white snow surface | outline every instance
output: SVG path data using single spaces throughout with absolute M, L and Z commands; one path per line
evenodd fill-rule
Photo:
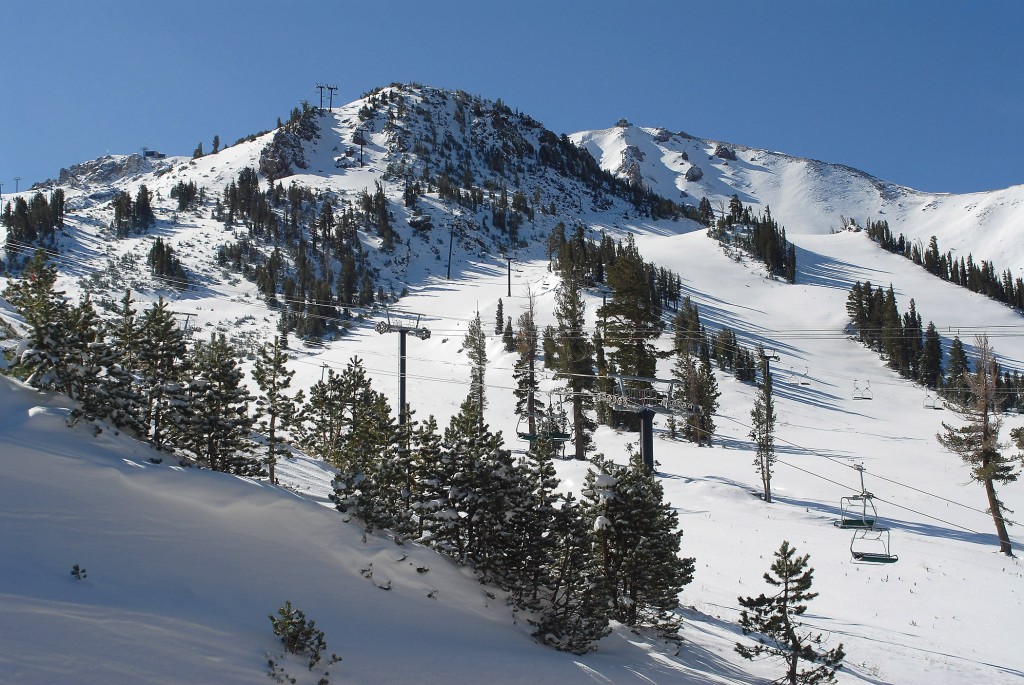
M 646 259 L 677 271 L 710 330 L 729 325 L 746 345 L 761 342 L 781 358 L 774 362 L 778 457 L 771 505 L 761 502 L 748 427 L 756 389 L 720 373 L 721 402 L 713 448 L 672 441 L 659 417 L 655 445 L 658 476 L 679 516 L 684 555 L 696 557 L 696 579 L 681 593 L 682 647 L 620 626 L 591 654 L 578 658 L 537 645 L 498 592 L 429 549 L 368 534 L 329 505 L 331 468 L 299 454 L 279 467 L 282 486 L 150 461 L 159 454 L 108 427 L 66 426 L 71 401 L 0 380 L 0 683 L 266 683 L 266 653 L 281 651 L 267 617 L 288 600 L 315 621 L 342 662 L 330 668 L 333 683 L 659 683 L 768 683 L 782 673 L 778 663 L 744 661 L 732 649 L 740 634 L 738 598 L 770 591 L 762 579 L 783 539 L 810 557 L 816 593 L 805 620 L 848 653 L 839 683 L 1018 683 L 1024 676 L 1018 633 L 1024 605 L 1024 571 L 1019 560 L 999 554 L 983 490 L 934 437 L 953 412 L 925 409 L 926 390 L 898 377 L 844 332 L 847 289 L 857 280 L 893 286 L 903 312 L 913 297 L 926 323 L 933 319 L 947 346 L 957 334 L 971 350 L 974 332 L 987 331 L 1003 369 L 1024 370 L 1021 316 L 1003 305 L 936 279 L 904 258 L 882 252 L 861 233 L 830 233 L 840 218 L 888 218 L 894 231 L 987 259 L 1018 274 L 1024 253 L 1011 228 L 1020 223 L 1024 186 L 967 196 L 925 195 L 842 167 L 734 146 L 739 161 L 708 160 L 715 143 L 631 127 L 574 136 L 613 172 L 630 144 L 642 150 L 644 182 L 668 197 L 725 199 L 737 192 L 745 204 L 769 205 L 798 249 L 797 285 L 766 278 L 760 266 L 728 255 L 691 222 L 638 222 L 624 204 L 582 209 L 578 216 L 593 232 L 632 233 Z M 208 214 L 176 213 L 167 192 L 179 180 L 196 180 L 212 198 L 244 167 L 255 165 L 266 136 L 197 160 L 172 159 L 169 172 L 113 180 L 109 186 L 68 186 L 69 225 L 61 239 L 61 287 L 74 297 L 88 289 L 117 299 L 117 288 L 130 283 L 141 305 L 163 295 L 200 331 L 225 330 L 242 346 L 266 340 L 277 320 L 252 285 L 213 263 L 214 249 L 232 235 Z M 421 203 L 436 225 L 424 240 L 406 227 L 395 255 L 374 255 L 384 283 L 410 291 L 398 304 L 432 331 L 430 339 L 408 341 L 409 400 L 419 419 L 433 413 L 444 427 L 468 391 L 469 363 L 461 349 L 468 321 L 478 309 L 490 334 L 499 297 L 507 316 L 518 317 L 528 288 L 536 297 L 541 326 L 551 323 L 557 276 L 548 271 L 542 243 L 556 218 L 539 217 L 512 265 L 512 297 L 506 293 L 506 263 L 485 241 L 457 241 L 451 281 L 431 248 L 447 251 L 448 223 L 465 217 L 428 195 Z M 359 101 L 324 116 L 323 137 L 305 150 L 310 164 L 295 180 L 348 197 L 377 181 L 394 153 L 384 132 L 370 133 L 365 167 L 335 167 L 358 122 Z M 355 354 L 364 360 L 376 387 L 397 402 L 398 337 L 373 332 L 379 312 L 321 348 L 294 344 L 295 387 L 308 388 L 327 365 L 339 369 Z M 833 527 L 841 497 L 860 491 L 855 465 L 862 464 L 899 562 L 882 567 L 851 563 L 850 532 Z M 102 199 L 118 187 L 134 192 L 142 182 L 155 192 L 158 224 L 148 235 L 112 242 L 103 231 L 111 216 Z M 488 337 L 488 421 L 517 450 L 511 355 L 492 334 Z M 145 252 L 156 234 L 171 242 L 200 286 L 183 292 L 161 288 L 144 273 Z M 602 427 L 594 435 L 599 451 L 621 463 L 638 436 Z M 544 203 L 584 206 L 579 188 L 540 184 Z M 587 471 L 587 462 L 557 462 L 564 489 L 579 491 Z M 1019 481 L 998 490 L 1010 509 L 1022 510 L 1024 494 Z M 691 162 L 705 170 L 698 190 L 681 179 Z M 399 185 L 386 184 L 394 213 L 405 217 Z M 586 297 L 591 325 L 602 296 L 593 290 Z M 870 385 L 874 400 L 854 401 L 853 389 Z M 1004 421 L 1004 437 L 1024 420 L 1013 415 Z M 89 573 L 81 582 L 69 574 L 76 563 Z M 665 359 L 658 376 L 669 377 L 671 360 Z M 292 675 L 311 677 L 290 662 Z M 1011 527 L 1015 548 L 1024 541 Z

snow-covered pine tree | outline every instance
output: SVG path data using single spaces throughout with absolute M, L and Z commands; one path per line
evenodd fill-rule
M 281 433 L 282 429 L 292 421 L 294 415 L 304 398 L 302 391 L 293 396 L 286 394 L 295 372 L 286 366 L 290 358 L 285 350 L 281 336 L 275 336 L 273 344 L 260 346 L 252 373 L 261 393 L 256 400 L 256 417 L 260 429 L 266 433 L 267 447 L 267 456 L 265 461 L 271 483 L 277 482 L 275 469 L 279 456 L 287 453 L 283 446 L 286 441 Z
M 386 397 L 374 389 L 359 358 L 353 357 L 342 372 L 335 377 L 329 377 L 330 395 L 320 392 L 314 387 L 310 400 L 325 400 L 321 409 L 335 425 L 328 433 L 332 442 L 330 458 L 339 471 L 333 483 L 334 492 L 332 499 L 339 510 L 353 513 L 361 518 L 368 528 L 393 528 L 399 525 L 404 514 L 403 491 L 406 484 L 406 468 L 400 458 L 400 451 L 405 449 L 404 435 L 400 432 Z
M 594 467 L 588 473 L 582 495 L 587 518 L 592 523 L 597 541 L 596 553 L 607 585 L 614 618 L 628 625 L 651 625 L 668 634 L 674 634 L 679 625 L 669 614 L 678 604 L 678 595 L 693 578 L 694 559 L 679 557 L 682 532 L 677 530 L 678 518 L 672 507 L 663 500 L 663 488 L 654 475 L 645 468 L 640 455 L 630 454 L 630 465 L 617 465 L 599 456 L 593 459 Z
M 476 397 L 468 395 L 444 432 L 443 450 L 437 474 L 437 490 L 442 499 L 425 517 L 426 536 L 431 544 L 465 564 L 474 565 L 481 560 L 481 553 L 488 550 L 491 537 L 501 531 L 503 523 L 494 531 L 490 513 L 498 503 L 485 501 L 492 489 L 486 486 L 485 480 L 491 476 L 494 463 L 492 456 L 502 448 L 501 436 L 491 432 L 480 416 Z
M 60 391 L 76 399 L 80 397 L 85 377 L 90 344 L 97 336 L 95 313 L 87 298 L 76 307 L 70 306 L 62 291 L 56 291 L 57 268 L 47 263 L 46 251 L 39 249 L 26 267 L 22 278 L 10 282 L 3 293 L 9 302 L 21 312 L 30 328 L 27 347 L 15 362 L 27 375 L 26 382 L 33 387 Z
M 411 437 L 409 467 L 406 477 L 406 488 L 403 494 L 404 504 L 407 514 L 397 531 L 420 539 L 424 533 L 424 517 L 436 509 L 439 496 L 438 488 L 438 475 L 442 453 L 442 440 L 435 417 L 431 415 L 426 421 L 413 423 Z
M 548 564 L 548 583 L 542 591 L 540 616 L 534 636 L 542 642 L 562 651 L 583 654 L 596 648 L 596 643 L 609 633 L 610 592 L 594 551 L 597 546 L 597 538 L 579 503 L 569 494 L 556 512 L 549 535 L 552 539 Z
M 223 334 L 212 334 L 209 343 L 197 343 L 192 353 L 191 378 L 187 384 L 187 399 L 183 419 L 177 426 L 175 442 L 193 453 L 198 463 L 213 470 L 248 476 L 262 475 L 262 467 L 259 460 L 254 457 L 251 436 L 253 420 L 249 413 L 248 404 L 253 398 L 244 387 L 244 374 L 239 366 L 236 352 Z
M 737 642 L 734 650 L 745 659 L 753 660 L 766 656 L 780 659 L 786 665 L 786 674 L 775 682 L 795 685 L 834 682 L 834 674 L 841 666 L 845 655 L 842 643 L 830 650 L 822 651 L 818 648 L 824 640 L 821 634 L 802 631 L 803 624 L 798 621 L 808 608 L 805 603 L 815 598 L 818 593 L 810 592 L 813 578 L 813 569 L 807 567 L 809 555 L 795 556 L 795 550 L 785 540 L 777 551 L 769 573 L 764 573 L 764 580 L 779 591 L 772 596 L 738 597 L 743 610 L 739 622 L 745 636 L 755 634 L 758 643 L 753 647 Z M 813 664 L 812 668 L 801 670 L 801 663 Z
M 158 451 L 167 447 L 169 433 L 182 421 L 181 409 L 188 405 L 183 386 L 187 360 L 185 339 L 164 299 L 160 299 L 145 311 L 138 357 L 138 373 L 144 403 L 141 420 L 145 436 Z
M 479 417 L 482 421 L 484 409 L 486 408 L 485 377 L 487 360 L 486 345 L 486 337 L 483 331 L 479 310 L 470 322 L 463 343 L 463 347 L 471 363 L 470 386 L 470 395 L 477 404 Z
M 548 584 L 550 560 L 555 540 L 551 533 L 562 496 L 558 493 L 559 481 L 552 460 L 553 449 L 542 434 L 533 444 L 532 448 L 517 464 L 517 475 L 522 483 L 516 490 L 519 496 L 515 507 L 508 512 L 507 521 L 508 534 L 506 555 L 507 561 L 504 581 L 511 591 L 511 599 L 520 607 L 537 608 L 544 585 Z

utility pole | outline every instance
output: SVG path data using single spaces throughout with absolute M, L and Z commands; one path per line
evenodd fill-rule
M 450 280 L 451 265 L 453 244 L 454 224 L 453 222 L 450 226 L 450 232 L 449 251 L 448 260 L 446 280 Z
M 511 299 L 511 263 L 515 257 L 506 254 L 505 258 L 508 263 L 508 279 L 507 296 Z
M 21 179 L 21 177 L 19 176 L 15 176 L 14 179 L 16 182 L 16 195 L 19 191 L 19 183 Z
M 764 372 L 767 376 L 770 372 L 770 361 L 780 361 L 780 357 L 773 352 L 769 355 L 763 348 L 759 348 L 759 356 L 764 365 Z
M 377 324 L 376 329 L 378 333 L 383 334 L 396 331 L 400 335 L 399 352 L 399 425 L 404 426 L 407 422 L 406 395 L 406 335 L 411 333 L 422 340 L 428 339 L 431 333 L 428 329 L 420 327 L 418 318 L 415 326 L 393 325 L 388 314 L 388 321 L 382 321 Z

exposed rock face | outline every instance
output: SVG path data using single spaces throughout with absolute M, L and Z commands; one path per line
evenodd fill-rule
M 717 144 L 715 150 L 714 155 L 722 159 L 735 161 L 737 158 L 734 150 L 722 144 Z
M 685 172 L 685 178 L 687 181 L 694 182 L 698 181 L 703 178 L 703 172 L 700 167 L 693 165 Z
M 303 142 L 309 142 L 319 137 L 318 113 L 311 107 L 285 126 L 276 131 L 271 141 L 260 152 L 259 170 L 265 177 L 277 179 L 293 175 L 296 169 L 307 169 L 308 165 L 303 150 Z
M 631 185 L 638 186 L 642 185 L 641 163 L 645 157 L 644 153 L 636 146 L 628 145 L 622 152 L 622 161 L 617 172 L 627 179 Z
M 139 153 L 130 155 L 109 155 L 61 169 L 57 183 L 66 186 L 107 185 L 123 178 L 150 172 L 163 166 L 171 166 L 169 161 L 155 161 L 145 160 Z
M 672 133 L 663 128 L 659 128 L 654 131 L 653 137 L 654 141 L 658 143 L 663 143 L 668 141 L 672 137 Z

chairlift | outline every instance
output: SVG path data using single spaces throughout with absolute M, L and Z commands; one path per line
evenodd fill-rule
M 878 524 L 878 517 L 873 494 L 865 489 L 863 465 L 856 465 L 854 468 L 860 473 L 861 490 L 859 494 L 842 497 L 840 519 L 833 522 L 834 526 L 841 529 L 853 529 L 850 548 L 853 563 L 876 564 L 895 563 L 899 558 L 891 552 L 891 545 L 889 529 Z
M 923 403 L 923 408 L 937 410 L 943 410 L 944 408 L 943 403 L 939 397 L 928 392 Z
M 855 380 L 854 383 L 853 400 L 873 400 L 873 393 L 870 387 L 870 381 L 865 380 L 862 385 L 860 380 Z
M 874 495 L 866 490 L 864 483 L 864 468 L 861 464 L 854 467 L 859 473 L 861 482 L 861 490 L 859 494 L 841 497 L 840 519 L 833 522 L 834 527 L 844 529 L 863 529 L 875 527 L 878 519 L 877 510 L 873 502 Z
M 854 563 L 873 564 L 886 564 L 898 562 L 898 556 L 891 553 L 890 533 L 887 527 L 874 526 L 855 530 L 850 545 L 851 556 Z
M 536 441 L 538 437 L 537 433 L 529 431 L 529 422 L 528 417 L 520 415 L 517 422 L 516 433 L 518 439 L 529 443 L 532 445 L 534 441 Z
M 805 365 L 805 372 L 798 377 L 798 384 L 802 386 L 810 386 L 811 384 L 809 377 L 809 369 Z

